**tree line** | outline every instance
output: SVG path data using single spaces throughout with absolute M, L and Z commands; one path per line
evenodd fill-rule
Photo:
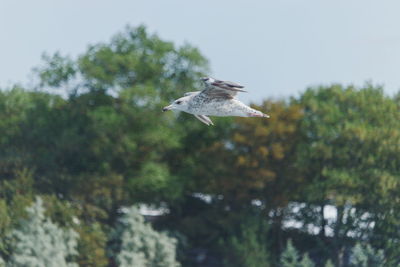
M 308 88 L 299 96 L 280 100 L 266 99 L 252 106 L 269 113 L 271 119 L 216 118 L 214 127 L 206 127 L 189 115 L 181 113 L 162 114 L 161 110 L 169 101 L 188 91 L 201 90 L 199 78 L 209 72 L 209 63 L 198 49 L 188 44 L 178 46 L 147 32 L 145 26 L 128 27 L 109 41 L 90 46 L 84 53 L 74 58 L 57 53 L 43 56 L 43 61 L 35 70 L 38 83 L 30 89 L 18 85 L 0 90 L 0 256 L 6 262 L 14 262 L 19 240 L 14 233 L 24 228 L 33 208 L 43 209 L 43 222 L 49 221 L 64 231 L 73 231 L 78 236 L 66 259 L 81 266 L 121 266 L 132 257 L 144 266 L 346 266 L 398 266 L 400 262 L 400 204 L 400 129 L 399 96 L 386 96 L 382 87 L 367 83 L 361 87 L 333 85 Z M 152 219 L 152 226 L 145 224 L 134 206 L 140 204 L 155 208 L 163 208 L 166 212 Z M 121 220 L 144 236 L 144 245 L 137 240 L 127 244 L 121 236 Z M 116 253 L 128 247 L 127 258 Z

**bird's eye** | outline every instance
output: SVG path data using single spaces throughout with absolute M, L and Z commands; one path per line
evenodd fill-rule
M 176 101 L 176 105 L 177 103 L 178 105 L 182 103 L 182 101 Z

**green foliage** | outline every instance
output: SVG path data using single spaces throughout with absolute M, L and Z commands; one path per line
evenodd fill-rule
M 136 266 L 151 267 L 168 267 L 181 266 L 176 260 L 176 239 L 169 237 L 165 234 L 156 232 L 150 225 L 144 222 L 144 219 L 136 207 L 131 207 L 126 212 L 119 220 L 120 221 L 111 235 L 111 239 L 114 245 L 114 247 L 109 251 L 120 267 Z
M 3 238 L 0 238 L 0 255 L 8 253 L 7 252 L 7 246 L 5 238 L 4 238 L 8 232 L 11 224 L 11 220 L 7 205 L 5 201 L 4 200 L 0 200 L 0 236 Z
M 225 249 L 226 266 L 263 267 L 271 266 L 269 254 L 267 245 L 268 245 L 267 235 L 268 229 L 268 225 L 265 223 L 255 223 L 250 221 L 241 225 L 239 234 L 237 235 L 230 236 L 227 241 L 222 244 Z
M 384 254 L 382 250 L 375 250 L 368 244 L 365 246 L 363 246 L 359 243 L 357 243 L 352 250 L 351 261 L 351 266 L 364 267 L 378 267 L 385 266 L 385 259 Z
M 347 236 L 350 231 L 358 237 L 367 235 L 381 241 L 377 245 L 390 247 L 381 243 L 385 242 L 393 244 L 393 250 L 389 254 L 398 256 L 399 248 L 392 239 L 394 236 L 385 231 L 398 227 L 400 222 L 399 217 L 392 215 L 397 213 L 392 201 L 398 197 L 394 192 L 399 191 L 398 170 L 400 146 L 400 116 L 396 102 L 384 94 L 382 89 L 367 85 L 359 90 L 353 87 L 342 88 L 339 84 L 327 88 L 323 87 L 307 90 L 295 103 L 303 106 L 304 114 L 300 126 L 300 138 L 296 152 L 296 159 L 298 170 L 306 180 L 307 186 L 304 190 L 300 201 L 306 203 L 304 210 L 314 212 L 311 223 L 320 226 L 319 238 L 326 239 L 325 228 L 330 227 L 333 231 L 333 252 L 337 258 L 342 248 L 349 245 Z M 336 219 L 328 222 L 321 211 L 327 204 L 334 205 L 338 214 Z M 383 217 L 393 217 L 389 220 L 376 219 Z M 369 226 L 376 223 L 374 228 Z
M 384 95 L 382 89 L 368 86 L 359 90 L 352 87 L 344 88 L 335 85 L 329 88 L 319 88 L 315 90 L 307 90 L 301 97 L 298 102 L 304 106 L 304 118 L 301 124 L 301 132 L 303 139 L 299 144 L 298 164 L 303 167 L 313 181 L 311 189 L 319 192 L 324 195 L 316 194 L 311 194 L 310 198 L 325 198 L 329 195 L 334 196 L 336 204 L 341 205 L 349 201 L 354 204 L 360 203 L 366 200 L 364 192 L 373 188 L 377 194 L 385 194 L 396 187 L 395 177 L 396 171 L 394 167 L 399 159 L 388 156 L 398 152 L 398 148 L 394 146 L 400 139 L 400 133 L 397 129 L 400 124 L 400 116 L 397 111 L 396 103 L 390 98 Z
M 101 229 L 101 225 L 97 222 L 88 225 L 81 222 L 82 225 L 77 229 L 80 237 L 78 244 L 78 248 L 79 254 L 77 259 L 77 263 L 81 266 L 103 267 L 108 266 L 109 261 L 106 252 L 106 247 L 107 237 L 105 232 Z
M 313 261 L 309 258 L 308 254 L 304 254 L 301 261 L 299 262 L 298 266 L 301 267 L 314 267 L 315 265 Z
M 330 259 L 327 261 L 326 262 L 324 266 L 327 267 L 334 267 L 334 265 Z
M 298 265 L 299 256 L 297 251 L 293 245 L 291 240 L 289 239 L 287 242 L 286 248 L 285 249 L 282 253 L 280 257 L 280 263 L 282 267 L 297 267 Z
M 70 258 L 77 255 L 77 250 L 76 250 L 78 235 L 74 230 L 64 230 L 60 228 L 50 220 L 45 218 L 42 199 L 38 197 L 33 205 L 27 208 L 28 218 L 20 222 L 20 226 L 16 229 L 12 231 L 11 235 L 13 240 L 13 247 L 10 262 L 10 266 L 78 266 L 69 260 Z
M 47 54 L 43 54 L 42 59 L 44 62 L 44 66 L 42 67 L 35 68 L 35 71 L 39 76 L 42 82 L 41 82 L 40 86 L 60 87 L 65 82 L 74 77 L 77 71 L 76 66 L 74 61 L 68 57 L 64 57 L 58 52 L 51 56 Z
M 10 169 L 8 175 L 7 179 L 0 179 L 0 251 L 0 255 L 6 260 L 10 257 L 11 249 L 11 242 L 10 233 L 18 224 L 20 219 L 27 217 L 26 208 L 32 201 L 32 190 L 33 183 L 32 172 L 26 169 L 16 170 Z
M 282 253 L 280 257 L 280 266 L 285 267 L 314 267 L 315 265 L 311 259 L 309 257 L 307 253 L 302 256 L 300 261 L 300 257 L 298 252 L 294 246 L 293 245 L 291 240 L 289 239 L 287 242 L 287 244 L 285 249 Z

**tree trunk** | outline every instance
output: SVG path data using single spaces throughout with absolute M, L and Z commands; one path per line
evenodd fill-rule
M 324 217 L 324 206 L 326 205 L 322 204 L 321 203 L 320 210 L 321 226 L 321 228 L 319 232 L 319 236 L 321 239 L 321 240 L 325 241 L 326 234 L 325 231 L 326 221 Z
M 336 264 L 336 266 L 340 267 L 343 266 L 343 248 L 344 250 L 343 243 L 341 232 L 343 223 L 344 207 L 345 206 L 341 205 L 337 207 L 336 206 L 337 211 L 337 215 L 336 222 L 334 229 L 334 247 L 335 251 L 334 252 Z

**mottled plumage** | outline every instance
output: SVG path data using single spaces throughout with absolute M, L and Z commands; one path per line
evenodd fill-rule
M 235 98 L 235 97 L 238 92 L 247 92 L 242 89 L 244 86 L 228 81 L 217 80 L 209 77 L 205 77 L 201 79 L 205 84 L 205 88 L 201 91 L 191 92 L 185 93 L 183 97 L 176 100 L 170 105 L 163 108 L 163 111 L 171 110 L 174 109 L 183 111 L 194 115 L 199 120 L 208 125 L 213 125 L 212 120 L 206 116 L 229 116 L 252 117 L 269 117 L 269 116 L 244 104 Z

